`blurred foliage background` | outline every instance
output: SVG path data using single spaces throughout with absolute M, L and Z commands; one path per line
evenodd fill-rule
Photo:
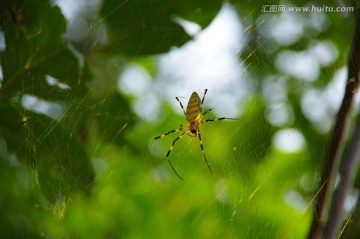
M 348 58 L 353 36 L 355 10 L 349 1 L 275 1 L 135 0 L 72 1 L 60 0 L 6 0 L 0 2 L 0 196 L 0 236 L 4 238 L 306 238 L 311 221 L 313 204 L 334 119 L 344 91 Z M 208 169 L 202 157 L 197 138 L 183 137 L 175 146 L 170 156 L 175 168 L 185 180 L 179 180 L 166 161 L 165 155 L 177 133 L 151 143 L 153 138 L 171 130 L 186 122 L 175 96 L 179 96 L 185 106 L 193 90 L 202 97 L 205 88 L 209 89 L 204 105 L 205 109 L 214 108 L 205 118 L 236 117 L 237 121 L 221 121 L 202 125 L 202 135 L 206 154 L 212 165 L 213 175 Z M 355 238 L 360 231 L 350 223 L 341 238 Z M 357 197 L 354 187 L 354 195 L 350 195 L 346 211 L 347 218 L 355 208 Z M 312 11 L 291 11 L 291 7 L 320 7 Z M 337 12 L 327 12 L 323 6 L 345 8 Z

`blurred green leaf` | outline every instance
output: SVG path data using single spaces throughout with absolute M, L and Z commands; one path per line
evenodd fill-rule
M 24 116 L 21 115 L 12 107 L 4 103 L 0 105 L 0 111 L 3 115 L 0 119 L 0 133 L 8 143 L 9 150 L 16 153 L 19 161 L 30 166 L 35 174 L 34 179 L 39 188 L 43 188 L 42 192 L 51 200 L 55 200 L 59 193 L 62 192 L 66 194 L 72 192 L 79 190 L 86 192 L 93 181 L 94 177 L 88 156 L 81 146 L 69 133 L 65 131 L 57 121 L 52 120 L 46 116 L 26 111 Z
M 101 12 L 103 19 L 107 24 L 110 35 L 110 42 L 105 50 L 110 53 L 119 53 L 132 56 L 140 56 L 146 54 L 157 54 L 165 52 L 174 46 L 179 46 L 192 39 L 176 21 L 175 18 L 179 17 L 189 21 L 192 21 L 205 28 L 214 18 L 220 9 L 222 1 L 213 1 L 207 2 L 200 0 L 193 1 L 169 0 L 162 0 L 158 1 L 148 0 L 135 0 L 127 1 L 105 0 L 102 5 Z
M 65 30 L 65 20 L 58 7 L 51 6 L 49 1 L 31 1 L 2 1 L 0 9 L 0 22 L 5 38 L 5 51 L 0 52 L 3 79 L 1 83 L 0 122 L 0 134 L 6 141 L 10 150 L 16 154 L 20 162 L 32 168 L 34 182 L 48 200 L 53 201 L 58 197 L 59 193 L 69 194 L 78 191 L 86 192 L 93 180 L 94 176 L 88 156 L 71 132 L 66 131 L 58 121 L 53 120 L 47 116 L 24 109 L 23 96 L 27 94 L 36 97 L 41 100 L 51 100 L 57 102 L 71 102 L 82 97 L 88 92 L 84 84 L 85 77 L 89 77 L 85 69 L 81 70 L 78 60 L 62 40 L 62 35 Z M 55 78 L 60 83 L 65 85 L 68 90 L 45 81 L 48 76 Z
M 2 95 L 9 97 L 15 93 L 19 92 L 19 86 L 21 86 L 21 93 L 35 95 L 43 99 L 52 100 L 63 100 L 65 101 L 73 99 L 68 95 L 79 97 L 83 97 L 87 92 L 84 82 L 79 73 L 80 66 L 77 59 L 62 40 L 62 35 L 65 30 L 65 20 L 58 7 L 50 5 L 50 2 L 46 0 L 38 1 L 28 0 L 30 1 L 19 1 L 13 2 L 3 1 L 0 6 L 0 26 L 2 27 L 5 37 L 5 51 L 0 53 L 1 61 L 3 72 Z M 64 90 L 48 84 L 45 79 L 47 75 L 55 78 L 60 82 L 69 86 L 71 90 Z M 22 22 L 16 22 L 15 15 L 22 19 Z

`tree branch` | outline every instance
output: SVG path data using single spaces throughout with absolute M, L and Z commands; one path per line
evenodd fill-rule
M 359 80 L 360 64 L 360 8 L 356 8 L 356 26 L 350 60 L 348 66 L 348 79 L 343 100 L 336 119 L 332 138 L 330 142 L 326 158 L 325 159 L 325 166 L 323 170 L 319 187 L 319 191 L 313 216 L 313 220 L 308 238 L 310 239 L 323 238 L 323 233 L 326 215 L 333 189 L 334 178 L 336 174 L 340 160 L 340 156 L 343 149 L 344 133 L 347 126 L 349 118 L 351 114 L 351 107 L 360 79 Z M 330 217 L 334 217 L 336 215 L 330 215 Z M 353 143 L 357 145 L 357 142 Z
M 349 148 L 346 154 L 341 168 L 340 175 L 340 182 L 335 193 L 333 201 L 330 210 L 330 215 L 329 220 L 326 226 L 324 231 L 323 238 L 332 239 L 337 238 L 339 229 L 344 219 L 344 203 L 347 196 L 352 185 L 359 165 L 360 155 L 360 117 L 358 117 L 356 126 L 354 134 L 351 139 Z

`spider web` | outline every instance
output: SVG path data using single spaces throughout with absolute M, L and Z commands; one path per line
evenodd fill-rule
M 351 43 L 347 33 L 340 39 L 333 40 L 336 30 L 331 30 L 331 25 L 349 20 L 351 14 L 345 12 L 333 20 L 335 13 L 315 12 L 261 12 L 267 5 L 223 4 L 217 15 L 206 28 L 184 16 L 172 16 L 177 27 L 171 25 L 161 41 L 140 36 L 135 44 L 129 44 L 126 37 L 113 39 L 107 24 L 116 15 L 126 15 L 128 1 L 121 1 L 103 14 L 100 1 L 82 1 L 75 5 L 72 1 L 54 1 L 67 20 L 66 32 L 63 36 L 72 54 L 75 68 L 59 75 L 48 73 L 44 80 L 62 96 L 46 100 L 37 94 L 35 85 L 29 89 L 22 89 L 12 99 L 18 110 L 23 123 L 21 133 L 27 146 L 22 150 L 24 155 L 15 155 L 10 142 L 0 136 L 1 158 L 7 159 L 6 166 L 15 178 L 16 193 L 10 190 L 9 194 L 18 197 L 19 192 L 26 192 L 20 199 L 29 207 L 40 208 L 41 213 L 28 208 L 24 214 L 26 218 L 40 218 L 31 225 L 42 229 L 48 237 L 103 237 L 206 238 L 305 238 L 308 229 L 322 161 L 333 120 L 341 101 L 346 75 L 346 54 L 338 50 Z M 187 123 L 175 96 L 179 96 L 185 108 L 191 93 L 195 91 L 202 97 L 204 89 L 208 89 L 203 108 L 212 110 L 204 118 L 231 117 L 239 120 L 211 122 L 201 125 L 201 131 L 205 153 L 215 174 L 210 173 L 201 153 L 198 138 L 185 136 L 174 146 L 170 159 L 177 171 L 186 180 L 180 181 L 168 165 L 165 156 L 178 132 L 151 143 L 153 138 Z M 168 51 L 162 50 L 165 43 L 181 26 L 193 39 Z M 53 150 L 53 163 L 45 163 L 41 149 Z M 26 41 L 0 47 L 2 51 L 15 51 Z M 131 10 L 133 14 L 146 15 L 143 6 L 135 4 Z M 41 46 L 41 28 L 31 39 L 37 47 Z M 47 182 L 45 170 L 54 167 L 55 176 Z M 37 70 L 28 70 L 28 78 L 34 80 L 39 76 Z M 157 49 L 157 55 L 150 54 L 143 49 Z M 72 78 L 76 84 L 70 84 L 65 78 Z M 109 50 L 105 47 L 108 41 L 112 44 Z M 128 46 L 128 52 L 122 48 L 122 44 Z M 130 52 L 137 52 L 130 57 L 126 56 Z M 87 76 L 93 80 L 84 83 Z M 76 70 L 82 72 L 71 77 Z M 40 49 L 34 54 L 42 55 Z M 3 33 L 0 42 L 5 42 Z M 63 163 L 60 159 L 72 161 Z M 1 62 L 2 69 L 7 63 Z M 354 203 L 349 205 L 349 213 Z

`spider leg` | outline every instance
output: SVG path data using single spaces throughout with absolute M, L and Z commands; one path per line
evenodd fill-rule
M 202 116 L 203 116 L 214 109 L 215 108 L 211 108 L 207 110 L 203 113 L 202 112 Z
M 222 117 L 220 118 L 211 119 L 207 119 L 204 121 L 200 123 L 202 123 L 211 122 L 223 120 L 239 120 L 236 118 L 232 118 Z
M 186 134 L 191 137 L 196 137 L 197 135 L 190 132 L 191 133 L 187 132 Z
M 177 176 L 182 180 L 184 179 L 177 173 L 177 172 L 173 166 L 170 160 L 168 160 L 169 163 L 171 167 Z
M 200 144 L 201 151 L 205 161 L 211 173 L 213 173 L 213 172 L 210 166 L 210 163 L 207 159 L 205 154 L 203 145 L 200 131 L 198 131 L 198 136 Z
M 171 152 L 172 151 L 174 146 L 177 141 L 181 139 L 184 135 L 188 133 L 188 131 L 186 131 L 176 138 L 174 140 L 171 146 L 166 155 L 166 157 L 171 167 L 177 176 L 182 180 L 184 179 L 177 173 L 177 172 L 173 166 L 170 160 L 169 156 Z
M 203 103 L 208 89 L 205 89 L 204 93 L 201 103 L 202 105 Z
M 170 131 L 164 134 L 160 135 L 156 137 L 154 137 L 154 140 L 153 138 L 152 143 L 156 140 L 164 137 L 170 134 L 178 131 L 182 131 L 184 126 L 182 125 L 180 125 L 180 127 L 176 129 Z
M 176 99 L 179 103 L 185 116 L 186 116 L 186 113 L 184 108 L 181 102 L 178 97 L 175 97 Z
M 207 91 L 207 89 L 205 89 L 203 97 L 201 101 L 201 105 L 200 112 L 202 111 L 203 102 L 204 102 Z

